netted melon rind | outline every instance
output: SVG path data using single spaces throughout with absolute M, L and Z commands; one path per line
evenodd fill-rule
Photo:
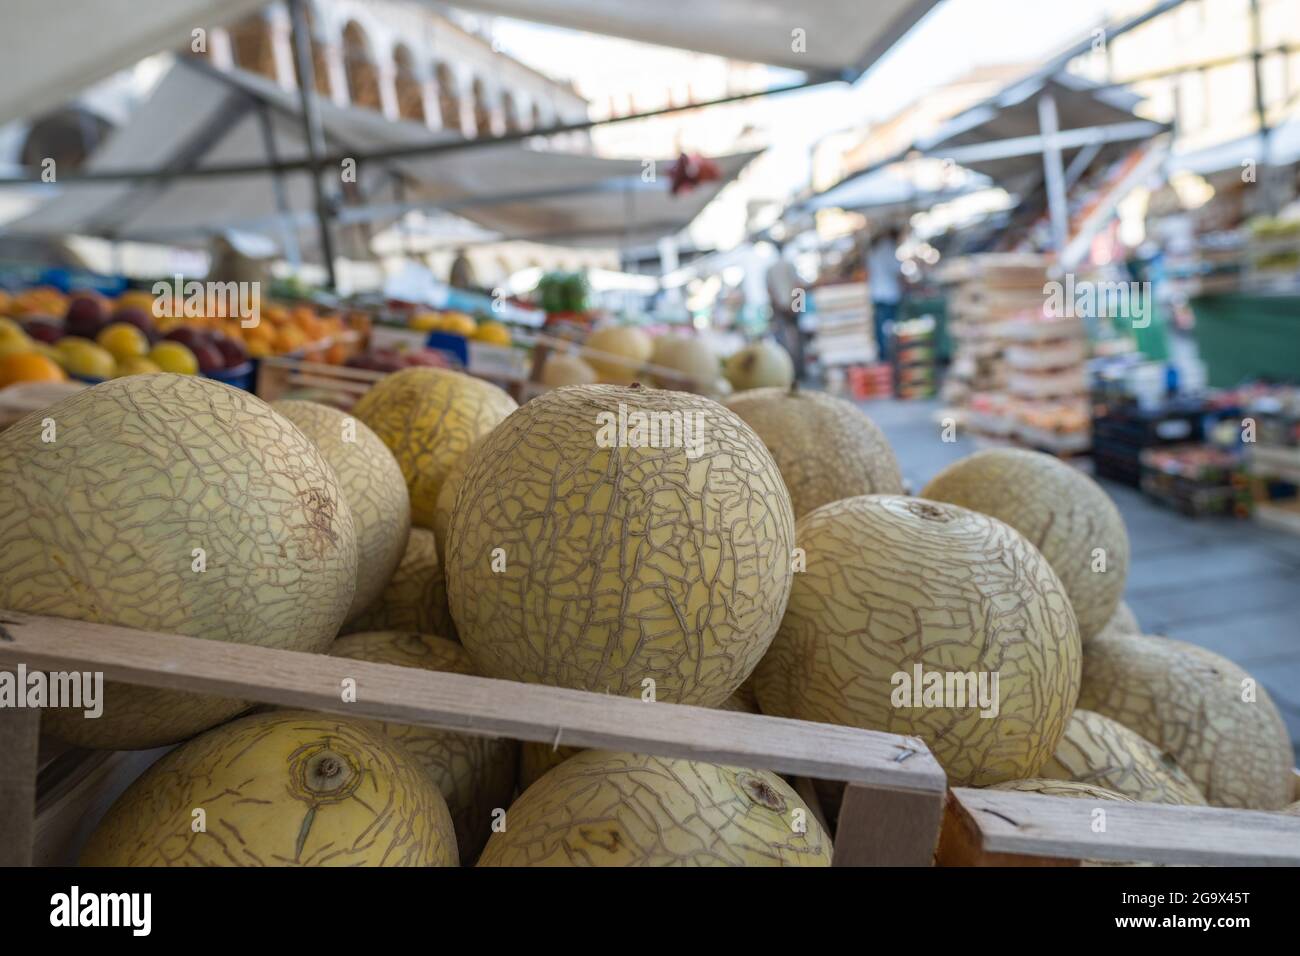
M 558 389 L 534 399 L 495 429 L 477 449 L 457 497 L 447 549 L 448 596 L 461 640 L 488 676 L 640 697 L 652 679 L 656 700 L 706 705 L 721 703 L 745 680 L 768 646 L 784 611 L 792 574 L 793 521 L 788 497 L 774 462 L 755 434 L 736 415 L 709 399 L 681 392 L 599 385 Z M 600 447 L 601 414 L 617 415 L 620 404 L 633 411 L 698 416 L 700 444 L 694 447 Z
M 897 460 L 882 431 L 866 414 L 849 402 L 824 393 L 762 388 L 742 392 L 726 402 L 762 439 L 776 461 L 789 492 L 796 519 L 825 504 L 855 496 L 871 494 L 902 494 L 904 489 Z
M 275 711 L 249 716 L 217 728 L 167 753 L 121 795 L 91 836 L 80 858 L 84 866 L 456 866 L 458 858 L 452 823 L 442 796 L 410 755 L 362 722 L 302 711 Z M 339 788 L 324 793 L 305 784 L 314 761 L 327 755 L 345 765 Z
M 334 473 L 314 445 L 289 421 L 249 393 L 200 377 L 158 373 L 118 378 L 75 394 L 0 432 L 0 607 L 158 632 L 299 651 L 322 651 L 334 637 L 350 606 L 356 583 L 356 542 L 350 510 Z M 108 682 L 105 686 L 102 717 L 87 720 L 80 709 L 46 709 L 41 729 L 70 743 L 91 748 L 146 749 L 185 739 L 243 711 L 246 702 Z
M 1291 800 L 1293 752 L 1285 724 L 1266 690 L 1234 663 L 1201 647 L 1162 637 L 1127 635 L 1098 637 L 1089 643 L 1085 652 L 1079 706 L 1118 721 L 1172 756 L 1213 806 L 1277 810 Z M 1242 699 L 1249 688 L 1256 698 L 1251 703 Z
M 1075 620 L 1064 589 L 1046 561 L 1018 532 L 993 518 L 954 506 L 895 496 L 865 496 L 828 504 L 799 520 L 796 543 L 806 554 L 806 571 L 796 574 L 787 611 L 776 639 L 756 671 L 755 686 L 762 713 L 918 736 L 928 744 L 954 785 L 982 785 L 1033 775 L 1052 754 L 1074 706 L 1079 684 L 1081 650 Z M 896 675 L 914 676 L 918 663 L 927 672 L 999 675 L 998 715 L 981 718 L 981 707 L 892 706 Z
M 1189 805 L 1206 805 L 1205 797 L 1172 757 L 1120 723 L 1086 709 L 1076 708 L 1052 757 L 1039 771 L 1041 777 L 1097 785 L 1143 802 Z
M 988 449 L 962 459 L 942 471 L 921 491 L 921 497 L 948 502 L 993 516 L 1017 529 L 1041 551 L 1066 587 L 1078 619 L 1081 637 L 1085 642 L 1101 631 L 1113 614 L 1124 592 L 1129 562 L 1129 541 L 1122 517 L 1105 491 L 1092 478 L 1051 455 L 1019 449 Z
M 600 751 L 585 751 L 562 762 L 529 788 L 508 810 L 505 830 L 492 835 L 479 861 L 479 866 L 829 866 L 831 861 L 831 841 L 806 805 L 777 774 L 737 769 L 700 762 Z
M 399 465 L 378 436 L 360 421 L 340 410 L 314 402 L 297 400 L 279 400 L 270 406 L 292 422 L 314 443 L 338 479 L 352 514 L 357 542 L 357 585 L 348 615 L 354 617 L 376 600 L 396 569 L 404 553 L 410 528 L 409 498 Z

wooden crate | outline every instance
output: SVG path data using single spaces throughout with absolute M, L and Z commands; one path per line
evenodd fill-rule
M 914 738 L 830 725 L 489 679 L 183 637 L 0 610 L 0 669 L 25 663 L 30 670 L 101 672 L 109 680 L 452 730 L 462 733 L 678 757 L 774 771 L 800 778 L 799 792 L 811 793 L 806 777 L 846 783 L 838 818 L 834 861 L 837 866 L 1017 863 L 1071 865 L 1086 860 L 1208 864 L 1300 865 L 1300 816 L 1213 808 L 1107 804 L 1108 834 L 1092 833 L 1091 801 L 959 788 L 948 790 L 944 773 L 923 742 Z M 106 753 L 84 758 L 77 770 L 36 785 L 65 754 L 38 751 L 39 712 L 25 709 L 0 709 L 0 866 L 64 860 L 68 850 L 121 790 L 157 753 Z M 344 704 L 338 691 L 345 676 L 368 688 L 363 700 Z

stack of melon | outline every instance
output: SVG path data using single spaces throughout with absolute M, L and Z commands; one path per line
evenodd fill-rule
M 1291 800 L 1288 734 L 1267 694 L 1227 660 L 1170 639 L 1142 636 L 1122 598 L 1129 558 L 1124 522 L 1098 485 L 1061 461 L 1028 452 L 988 451 L 956 463 L 911 498 L 883 433 L 851 403 L 790 389 L 780 359 L 762 345 L 732 369 L 738 391 L 727 407 L 696 394 L 615 383 L 557 387 L 520 408 L 494 385 L 440 369 L 410 369 L 386 377 L 347 414 L 300 401 L 269 405 L 209 380 L 163 375 L 116 380 L 81 393 L 0 433 L 0 607 L 335 656 L 340 686 L 361 698 L 376 664 L 547 684 L 652 701 L 722 707 L 913 735 L 928 743 L 952 783 L 1109 799 L 1279 809 Z M 97 864 L 504 865 L 827 865 L 831 842 L 809 806 L 776 774 L 697 761 L 533 745 L 291 710 L 244 715 L 250 703 L 111 685 L 102 720 L 50 712 L 47 730 L 84 747 L 140 748 L 185 741 L 128 789 L 91 838 L 84 860 Z M 663 344 L 658 358 L 703 373 L 707 364 L 680 343 Z M 610 354 L 654 353 L 612 334 L 602 340 Z

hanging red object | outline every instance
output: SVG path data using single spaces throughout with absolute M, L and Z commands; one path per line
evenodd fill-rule
M 714 160 L 701 156 L 682 153 L 669 169 L 670 183 L 670 194 L 676 195 L 690 191 L 700 184 L 721 180 L 721 167 Z

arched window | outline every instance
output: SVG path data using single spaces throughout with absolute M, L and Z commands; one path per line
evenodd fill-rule
M 531 106 L 531 129 L 536 130 L 544 128 L 544 123 L 541 108 L 537 102 L 533 102 Z
M 379 88 L 378 73 L 364 29 L 355 21 L 349 21 L 343 32 L 343 57 L 350 103 L 355 106 L 382 111 L 382 101 Z
M 517 133 L 521 131 L 520 123 L 515 101 L 513 95 L 509 90 L 503 93 L 502 105 L 505 123 L 505 128 L 507 133 Z
M 266 17 L 256 14 L 245 18 L 229 28 L 230 45 L 234 64 L 241 69 L 276 80 L 274 45 L 271 23 Z
M 417 73 L 413 56 L 410 49 L 404 45 L 398 45 L 394 51 L 395 87 L 399 118 L 413 120 L 421 123 L 425 122 L 425 115 L 422 86 Z
M 487 95 L 485 86 L 480 78 L 476 77 L 472 84 L 472 94 L 474 113 L 474 124 L 476 135 L 484 137 L 494 136 L 491 111 L 487 99 Z
M 462 133 L 461 108 L 459 91 L 454 74 L 446 62 L 437 62 L 434 72 L 438 93 L 439 110 L 443 129 Z

